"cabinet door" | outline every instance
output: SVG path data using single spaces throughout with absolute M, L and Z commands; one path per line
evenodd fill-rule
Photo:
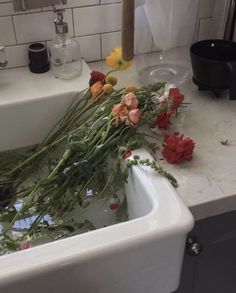
M 199 242 L 203 243 L 203 252 L 198 256 L 191 256 L 186 253 L 183 268 L 180 287 L 175 293 L 236 293 L 236 212 L 210 218 L 197 222 L 194 229 L 191 234 L 196 236 Z

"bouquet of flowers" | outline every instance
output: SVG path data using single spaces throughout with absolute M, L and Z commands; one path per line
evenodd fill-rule
M 171 124 L 171 120 L 184 104 L 184 97 L 179 90 L 164 83 L 159 83 L 141 87 L 128 86 L 119 90 L 115 89 L 117 80 L 113 73 L 119 70 L 126 70 L 133 62 L 125 62 L 122 58 L 121 48 L 115 48 L 106 60 L 106 64 L 113 70 L 106 74 L 96 71 L 92 71 L 88 89 L 78 94 L 64 116 L 55 126 L 41 143 L 29 151 L 21 153 L 6 152 L 0 155 L 0 173 L 1 177 L 0 188 L 0 223 L 2 223 L 1 234 L 0 254 L 7 252 L 28 248 L 32 239 L 41 233 L 48 233 L 52 240 L 60 239 L 94 229 L 96 225 L 88 220 L 77 222 L 69 215 L 87 208 L 93 203 L 105 198 L 109 203 L 109 207 L 113 210 L 117 210 L 117 220 L 125 220 L 127 216 L 125 205 L 125 198 L 121 201 L 117 196 L 127 178 L 130 167 L 139 164 L 149 166 L 158 174 L 167 178 L 173 186 L 177 188 L 177 180 L 154 161 L 142 160 L 136 156 L 131 159 L 132 150 L 143 147 L 153 152 L 163 147 L 162 154 L 169 163 L 179 163 L 185 160 L 191 160 L 195 143 L 190 139 L 176 133 L 164 136 L 155 134 L 152 129 L 156 128 L 167 130 Z M 27 228 L 20 229 L 15 226 L 17 222 L 30 216 L 34 219 Z M 156 138 L 156 143 L 150 142 L 150 138 Z M 88 196 L 88 190 L 93 190 L 92 196 Z

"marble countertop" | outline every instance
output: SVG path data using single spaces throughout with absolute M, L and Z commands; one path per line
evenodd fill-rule
M 225 92 L 221 98 L 216 98 L 211 92 L 199 92 L 197 88 L 191 81 L 191 68 L 189 58 L 188 50 L 183 48 L 176 51 L 171 51 L 167 56 L 167 60 L 179 63 L 189 68 L 189 75 L 185 82 L 179 86 L 185 96 L 187 101 L 192 104 L 187 109 L 183 109 L 181 113 L 177 118 L 173 120 L 173 125 L 169 131 L 173 132 L 177 131 L 193 138 L 196 143 L 196 148 L 193 160 L 179 165 L 171 165 L 162 160 L 162 156 L 159 152 L 156 157 L 157 161 L 160 160 L 165 169 L 170 172 L 175 176 L 179 183 L 178 193 L 186 204 L 191 210 L 196 220 L 236 210 L 236 101 L 230 101 Z M 62 94 L 74 92 L 82 90 L 87 87 L 90 68 L 84 63 L 81 77 L 72 81 L 63 81 L 55 79 L 50 73 L 39 75 L 35 75 L 30 73 L 27 68 L 23 68 L 0 71 L 0 106 L 4 106 L 13 103 L 20 102 L 30 99 L 39 99 L 45 96 Z M 128 70 L 116 73 L 119 80 L 119 87 L 130 85 L 138 85 L 142 84 L 137 68 L 141 65 L 150 66 L 156 63 L 158 56 L 157 54 L 147 54 L 141 58 L 137 58 L 135 64 Z M 95 62 L 89 64 L 91 69 L 106 72 L 109 70 L 103 62 Z M 221 141 L 229 140 L 229 145 L 222 145 Z
M 171 53 L 167 58 L 181 64 L 183 64 L 189 68 L 189 75 L 185 82 L 179 86 L 186 98 L 186 101 L 192 103 L 187 109 L 183 109 L 180 115 L 173 120 L 173 125 L 170 129 L 171 133 L 177 131 L 193 138 L 196 143 L 196 147 L 193 160 L 179 165 L 171 165 L 161 160 L 161 164 L 170 172 L 175 176 L 179 183 L 178 193 L 192 212 L 196 220 L 232 211 L 236 209 L 236 101 L 231 101 L 227 98 L 228 93 L 224 93 L 220 98 L 216 98 L 212 92 L 200 92 L 196 86 L 191 82 L 191 69 L 188 51 L 183 49 L 178 52 Z M 142 83 L 138 74 L 135 65 L 126 71 L 118 73 L 119 83 L 121 87 L 128 84 L 139 85 Z M 143 60 L 147 64 L 155 64 L 157 58 L 157 54 L 151 54 L 145 56 Z M 93 69 L 107 71 L 103 62 L 97 62 L 89 65 Z M 225 141 L 229 141 L 229 145 L 222 145 L 221 141 Z M 157 161 L 162 158 L 160 152 L 157 156 Z M 136 64 L 140 64 L 138 59 Z

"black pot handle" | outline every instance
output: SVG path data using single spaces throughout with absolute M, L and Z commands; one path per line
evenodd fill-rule
M 232 62 L 228 62 L 228 64 L 227 64 L 230 71 L 230 93 L 229 91 L 230 100 L 236 100 L 236 61 L 230 61 Z

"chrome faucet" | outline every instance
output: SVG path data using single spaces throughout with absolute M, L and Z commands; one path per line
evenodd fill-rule
M 6 59 L 5 47 L 4 45 L 0 43 L 0 67 L 2 68 L 6 67 L 8 63 Z

